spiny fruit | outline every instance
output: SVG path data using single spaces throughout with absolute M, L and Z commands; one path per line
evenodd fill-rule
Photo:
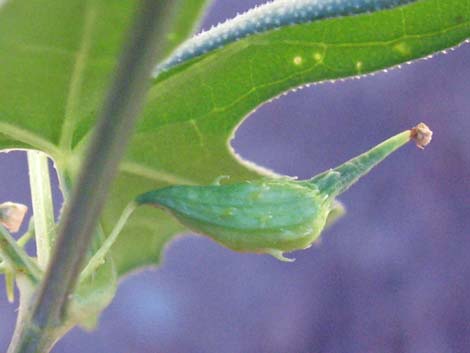
M 334 200 L 338 195 L 346 190 L 390 154 L 411 140 L 415 141 L 418 147 L 422 148 L 430 142 L 432 133 L 426 125 L 422 123 L 412 129 L 403 132 L 389 139 L 363 154 L 346 162 L 334 169 L 329 170 L 305 181 L 298 181 L 287 178 L 271 178 L 224 185 L 194 186 L 172 186 L 144 193 L 136 199 L 136 204 L 148 204 L 166 209 L 191 230 L 210 237 L 224 246 L 237 251 L 271 254 L 281 260 L 290 261 L 282 253 L 307 248 L 317 239 L 327 223 L 334 217 L 338 216 L 338 203 Z

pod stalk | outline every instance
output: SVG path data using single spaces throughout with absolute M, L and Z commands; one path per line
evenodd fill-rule
M 364 153 L 346 162 L 335 168 L 314 177 L 308 181 L 318 187 L 321 192 L 329 197 L 333 198 L 347 190 L 352 185 L 369 172 L 374 167 L 380 163 L 392 153 L 410 141 L 415 141 L 418 148 L 423 149 L 432 140 L 432 132 L 424 123 L 420 123 L 415 127 L 409 130 L 404 131 L 390 138 Z
M 98 250 L 89 261 L 88 263 L 82 271 L 79 278 L 79 283 L 81 283 L 92 275 L 105 261 L 106 257 L 110 252 L 111 249 L 128 220 L 138 205 L 136 202 L 130 202 L 124 210 L 112 231 Z

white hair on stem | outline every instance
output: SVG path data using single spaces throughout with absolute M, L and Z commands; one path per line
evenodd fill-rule
M 153 73 L 155 77 L 160 73 L 168 70 L 180 64 L 248 36 L 291 25 L 311 22 L 316 20 L 372 12 L 407 4 L 418 0 L 275 0 L 254 8 L 193 37 L 185 42 L 168 58 L 156 67 Z

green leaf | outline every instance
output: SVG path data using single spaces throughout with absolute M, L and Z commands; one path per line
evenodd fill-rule
M 95 116 L 96 107 L 102 99 L 119 50 L 124 32 L 134 12 L 134 1 L 87 0 L 49 1 L 43 0 L 8 0 L 0 9 L 0 114 L 0 144 L 1 148 L 24 147 L 35 147 L 53 156 L 59 165 L 63 164 L 73 144 L 74 135 L 77 130 L 83 131 L 89 128 Z
M 155 83 L 150 93 L 147 106 L 132 142 L 104 214 L 102 223 L 106 233 L 110 231 L 126 204 L 141 192 L 172 184 L 208 184 L 221 175 L 230 175 L 232 181 L 245 180 L 266 172 L 253 170 L 233 156 L 227 144 L 237 125 L 256 107 L 286 91 L 304 84 L 368 73 L 418 58 L 455 45 L 470 37 L 470 0 L 423 0 L 396 9 L 295 25 L 245 38 L 193 60 L 162 75 Z M 128 0 L 115 1 L 107 0 L 8 0 L 0 9 L 0 148 L 34 148 L 42 150 L 53 157 L 60 170 L 73 173 L 94 121 L 121 44 L 123 34 L 134 12 L 135 2 Z M 162 249 L 168 240 L 183 229 L 162 211 L 143 207 L 133 215 L 113 250 L 113 259 L 120 274 L 157 262 Z M 197 5 L 189 0 L 185 4 Z
M 459 44 L 470 37 L 470 0 L 424 0 L 403 7 L 362 15 L 332 19 L 306 24 L 296 25 L 245 38 L 163 74 L 150 91 L 148 104 L 133 140 L 120 178 L 121 192 L 113 195 L 113 202 L 119 202 L 123 190 L 133 179 L 131 174 L 140 175 L 148 183 L 139 190 L 149 190 L 171 184 L 183 184 L 188 183 L 209 184 L 219 175 L 231 175 L 231 182 L 252 178 L 257 174 L 234 157 L 227 145 L 238 124 L 258 106 L 290 89 L 310 83 L 364 74 L 410 61 Z M 165 228 L 166 217 L 159 211 L 148 209 L 132 218 L 129 226 L 115 246 L 114 255 L 121 273 L 155 259 L 156 242 L 160 240 L 158 232 Z M 131 231 L 137 225 L 149 227 L 145 242 L 141 242 L 141 233 Z M 157 232 L 151 236 L 150 230 Z

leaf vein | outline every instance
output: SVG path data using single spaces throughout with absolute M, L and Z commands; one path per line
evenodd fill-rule
M 83 77 L 86 66 L 86 63 L 90 53 L 92 36 L 94 25 L 96 18 L 96 9 L 89 5 L 92 3 L 89 0 L 85 9 L 85 15 L 83 31 L 80 47 L 75 57 L 75 61 L 70 81 L 66 103 L 64 120 L 62 126 L 60 140 L 59 144 L 62 149 L 71 149 L 73 136 L 78 117 L 78 109 L 80 101 L 80 96 L 83 83 Z
M 0 122 L 0 134 L 4 134 L 3 135 L 28 145 L 34 148 L 41 150 L 46 153 L 54 157 L 61 155 L 61 151 L 54 145 L 45 139 L 27 130 L 13 125 L 5 122 Z

